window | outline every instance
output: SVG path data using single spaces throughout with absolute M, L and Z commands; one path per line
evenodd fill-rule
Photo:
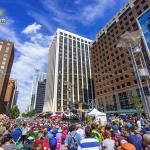
M 7 42 L 7 46 L 10 46 L 12 44 L 8 43 Z
M 2 61 L 2 65 L 5 65 L 6 63 L 6 61 Z
M 127 86 L 130 86 L 132 84 L 129 82 L 127 82 Z
M 62 31 L 61 33 L 60 31 L 60 35 L 63 35 Z
M 134 21 L 134 17 L 131 17 L 130 20 L 131 22 Z
M 139 7 L 139 5 L 138 5 L 135 7 L 136 11 Z
M 2 64 L 1 69 L 4 69 L 4 66 Z
M 129 78 L 129 74 L 128 76 L 126 73 L 125 78 Z
M 120 86 L 117 86 L 117 89 L 120 89 Z
M 137 80 L 134 80 L 134 83 L 137 84 Z
M 140 11 L 136 13 L 139 15 L 143 12 L 140 10 Z
M 115 79 L 117 83 L 119 80 L 118 78 Z
M 122 88 L 126 87 L 125 86 L 125 84 L 122 84 Z
M 147 5 L 142 8 L 145 10 L 149 7 Z
M 120 80 L 123 80 L 123 76 L 122 77 L 121 75 Z
M 132 14 L 132 12 L 130 12 L 129 15 L 130 17 Z
M 0 52 L 3 46 L 0 44 Z

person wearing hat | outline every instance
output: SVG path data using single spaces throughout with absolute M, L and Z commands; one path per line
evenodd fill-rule
M 129 143 L 125 140 L 121 140 L 120 143 L 121 147 L 120 145 L 117 150 L 136 150 L 135 146 L 133 144 Z

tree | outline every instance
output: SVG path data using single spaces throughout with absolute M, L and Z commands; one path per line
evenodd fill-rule
M 27 114 L 28 117 L 32 117 L 36 114 L 36 110 L 34 109 L 29 112 Z
M 129 100 L 133 103 L 135 110 L 136 108 L 137 113 L 140 113 L 142 109 L 143 105 L 142 104 L 141 99 L 137 92 L 136 91 L 132 91 L 132 92 L 129 98 L 131 99 Z
M 15 118 L 19 117 L 20 113 L 20 111 L 18 107 L 19 106 L 15 106 L 9 110 L 8 115 L 13 118 Z
M 26 113 L 24 113 L 23 112 L 22 117 L 32 117 L 36 114 L 36 110 L 34 109 Z

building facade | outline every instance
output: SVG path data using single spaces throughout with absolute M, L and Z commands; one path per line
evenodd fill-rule
M 46 92 L 44 106 L 44 111 L 54 111 L 52 112 L 60 111 L 62 112 L 67 110 L 68 105 L 74 105 L 79 103 L 80 102 L 89 106 L 93 99 L 93 92 L 92 81 L 91 72 L 90 53 L 90 49 L 89 47 L 91 43 L 91 40 L 69 32 L 61 29 L 58 29 L 54 37 L 53 41 L 49 50 L 48 67 L 48 75 L 46 88 Z
M 14 95 L 14 96 L 11 107 L 18 105 L 17 104 L 19 92 L 17 88 L 16 89 Z
M 134 31 L 139 30 L 137 20 L 138 16 L 139 16 L 150 7 L 150 1 L 146 0 L 130 0 L 112 19 L 97 35 L 96 39 L 93 43 L 91 49 L 92 73 L 93 73 L 95 94 L 98 109 L 101 111 L 116 112 L 116 111 L 125 112 L 134 111 L 134 105 L 130 98 L 130 93 L 133 91 L 138 91 L 137 81 L 134 73 L 133 66 L 129 52 L 127 49 L 119 48 L 117 46 L 119 42 L 120 36 L 127 31 L 131 32 Z M 145 59 L 148 66 L 150 65 L 150 61 L 146 52 L 144 45 L 142 41 L 142 48 Z M 145 94 L 149 96 L 149 87 L 145 86 L 145 79 L 142 79 L 143 87 Z M 139 60 L 135 63 L 139 64 Z
M 9 79 L 14 58 L 14 44 L 12 42 L 8 41 L 0 40 L 0 113 L 4 113 L 5 107 L 4 103 L 5 95 L 6 92 Z
M 7 87 L 7 88 L 4 100 L 5 106 L 5 112 L 8 112 L 9 109 L 12 108 L 15 96 L 16 88 L 17 90 L 16 81 L 14 80 L 9 80 Z
M 150 8 L 148 9 L 141 14 L 138 18 L 137 20 L 139 25 L 140 30 L 143 37 L 144 42 L 148 52 L 150 58 Z
M 37 89 L 37 93 L 36 100 L 35 109 L 37 113 L 41 113 L 43 110 L 45 96 L 46 84 L 46 79 L 42 81 L 39 81 L 38 84 Z
M 40 99 L 38 99 L 39 97 L 38 97 L 40 94 L 43 95 L 43 89 L 38 86 L 40 86 L 40 83 L 45 82 L 46 78 L 47 78 L 47 74 L 42 72 L 41 73 L 39 69 L 35 69 L 35 72 L 33 76 L 32 92 L 31 95 L 31 103 L 30 110 L 35 109 L 36 109 L 37 103 L 39 103 L 39 100 L 41 100 L 41 102 L 42 104 L 44 100 L 44 96 L 42 100 L 40 96 L 40 98 Z M 39 90 L 41 89 L 41 91 Z M 43 108 L 42 109 L 43 111 Z

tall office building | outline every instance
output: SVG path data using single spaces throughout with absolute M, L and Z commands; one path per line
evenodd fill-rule
M 48 66 L 48 75 L 46 89 L 46 93 L 44 105 L 44 111 L 51 111 L 55 112 L 58 111 L 62 111 L 60 112 L 66 111 L 68 103 L 68 101 L 70 106 L 76 104 L 80 102 L 84 104 L 90 104 L 93 98 L 91 70 L 90 57 L 90 50 L 89 45 L 90 47 L 91 40 L 69 32 L 61 29 L 58 29 L 55 35 L 49 51 Z
M 43 96 L 43 100 L 37 96 L 41 95 L 39 94 L 43 95 L 43 89 L 38 86 L 40 86 L 40 82 L 42 84 L 43 81 L 44 83 L 47 77 L 47 74 L 42 72 L 39 72 L 41 71 L 37 68 L 36 67 L 35 72 L 33 78 L 32 92 L 31 95 L 31 104 L 30 109 L 33 110 L 31 109 L 36 109 L 37 104 L 37 102 L 38 104 L 40 99 L 42 101 L 44 101 L 44 97 Z M 39 90 L 41 89 L 41 91 Z M 38 97 L 39 99 L 38 101 Z M 43 108 L 42 109 L 43 111 Z
M 147 50 L 149 54 L 149 58 L 150 56 L 150 8 L 148 9 L 141 14 L 138 18 L 137 20 L 138 20 L 139 27 L 142 35 L 143 37 L 144 42 Z
M 6 41 L 0 40 L 0 113 L 4 113 L 5 106 L 4 103 L 5 94 L 6 92 L 8 83 L 11 70 L 13 62 L 14 56 L 14 44 L 12 42 L 8 41 Z
M 14 102 L 15 94 L 17 87 L 16 82 L 17 84 L 16 80 L 11 80 L 13 79 L 9 80 L 7 87 L 7 88 L 4 100 L 5 106 L 5 112 L 8 112 L 9 109 L 12 108 Z
M 43 110 L 45 96 L 46 84 L 46 79 L 42 80 L 44 81 L 38 81 L 37 90 L 37 94 L 36 98 L 35 109 L 37 113 L 41 113 Z
M 11 107 L 18 105 L 17 104 L 19 92 L 17 88 L 16 89 L 14 95 L 14 96 Z
M 132 101 L 130 101 L 130 95 L 131 91 L 138 91 L 137 79 L 136 79 L 130 54 L 128 50 L 123 48 L 119 48 L 117 47 L 121 35 L 128 31 L 130 32 L 138 30 L 137 18 L 140 15 L 150 7 L 150 0 L 130 0 L 112 19 L 97 35 L 96 39 L 93 43 L 91 50 L 92 66 L 92 71 L 94 79 L 95 92 L 95 96 L 97 101 L 97 107 L 102 111 L 106 111 L 113 112 L 117 111 L 124 112 L 129 112 L 134 110 L 134 105 Z M 142 41 L 142 48 L 143 52 L 147 65 L 149 65 L 149 59 Z M 142 81 L 143 87 L 145 94 L 149 96 L 149 87 L 145 86 L 145 80 L 143 77 Z M 140 60 L 137 60 L 136 64 L 140 66 Z

